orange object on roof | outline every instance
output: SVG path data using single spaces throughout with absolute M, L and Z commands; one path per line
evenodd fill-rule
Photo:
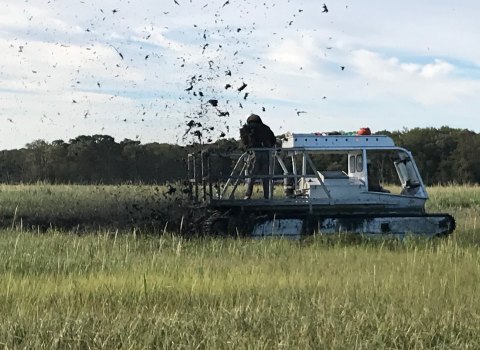
M 357 134 L 360 135 L 371 135 L 371 130 L 367 127 L 365 128 L 360 128 L 360 129 Z

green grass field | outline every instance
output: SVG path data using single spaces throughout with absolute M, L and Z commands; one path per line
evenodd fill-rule
M 200 239 L 187 240 L 174 236 L 116 235 L 114 231 L 95 231 L 81 236 L 52 230 L 39 234 L 18 225 L 2 231 L 0 245 L 0 346 L 6 349 L 480 349 L 480 235 L 476 219 L 480 204 L 480 186 L 427 188 L 431 198 L 428 204 L 428 212 L 449 212 L 457 219 L 457 231 L 446 239 L 423 240 L 411 238 L 401 242 L 393 240 L 358 240 L 347 234 L 328 237 L 317 236 L 301 241 L 268 240 Z M 30 198 L 34 187 L 12 189 L 1 187 L 0 205 L 17 211 L 18 217 L 24 202 L 33 207 L 39 203 L 54 216 L 56 210 L 50 203 L 64 203 L 57 199 Z M 78 188 L 76 193 L 86 202 L 100 203 Z M 115 189 L 131 196 L 139 189 Z M 51 187 L 50 191 L 58 190 L 59 199 L 63 192 L 59 187 Z M 25 214 L 37 210 L 25 205 Z M 17 204 L 9 203 L 9 198 L 17 198 Z
M 177 200 L 188 197 L 180 191 L 168 196 L 166 186 L 144 185 L 124 185 L 118 186 L 96 185 L 58 185 L 38 184 L 36 185 L 0 185 L 0 226 L 22 226 L 26 228 L 36 230 L 40 228 L 44 230 L 51 227 L 79 231 L 86 231 L 102 229 L 131 228 L 148 228 L 152 232 L 158 227 L 164 228 L 167 221 L 180 221 L 181 215 L 178 210 L 170 210 L 181 203 Z M 177 213 L 180 217 L 167 217 Z

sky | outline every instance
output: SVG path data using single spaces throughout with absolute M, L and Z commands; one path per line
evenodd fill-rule
M 480 131 L 480 49 L 477 44 L 480 40 L 480 3 L 472 0 L 438 1 L 326 0 L 325 5 L 320 1 L 268 0 L 102 0 L 0 0 L 0 149 L 20 148 L 37 139 L 67 141 L 80 135 L 104 134 L 112 136 L 119 142 L 126 138 L 143 142 L 180 143 L 198 142 L 209 143 L 223 137 L 239 137 L 238 130 L 250 113 L 256 113 L 278 134 L 293 132 L 355 131 L 362 127 L 378 130 L 400 130 L 404 128 L 448 126 Z

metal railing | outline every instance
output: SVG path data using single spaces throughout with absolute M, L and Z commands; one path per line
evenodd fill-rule
M 278 148 L 252 148 L 241 154 L 235 154 L 229 155 L 212 153 L 208 151 L 188 155 L 188 174 L 190 186 L 190 195 L 197 201 L 207 202 L 211 200 L 235 200 L 235 194 L 240 184 L 248 179 L 268 179 L 269 193 L 268 201 L 274 201 L 274 185 L 276 181 L 283 180 L 285 186 L 290 185 L 294 190 L 289 194 L 290 198 L 295 198 L 295 196 L 302 196 L 302 193 L 295 193 L 302 190 L 302 184 L 309 179 L 315 179 L 319 182 L 326 194 L 330 203 L 332 198 L 310 157 L 305 149 L 296 149 L 287 153 Z M 252 152 L 260 152 L 268 152 L 268 174 L 255 174 L 251 175 L 246 172 L 249 157 Z M 216 169 L 219 164 L 221 159 L 230 158 L 234 158 L 238 157 L 229 175 L 225 176 Z M 289 170 L 282 159 L 283 155 L 292 159 L 291 169 Z M 302 168 L 299 174 L 296 162 L 298 156 L 302 157 Z M 284 173 L 275 173 L 277 163 Z M 311 174 L 307 172 L 309 166 L 311 170 Z

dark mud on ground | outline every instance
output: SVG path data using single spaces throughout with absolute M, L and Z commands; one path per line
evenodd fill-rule
M 26 215 L 4 215 L 0 217 L 0 227 L 7 228 L 19 228 L 32 231 L 43 232 L 52 229 L 80 234 L 94 233 L 104 231 L 132 232 L 148 234 L 162 234 L 166 233 L 180 234 L 186 236 L 196 235 L 200 233 L 199 224 L 208 211 L 188 200 L 182 200 L 169 203 L 141 204 L 137 202 L 125 203 L 125 209 L 117 212 L 103 212 L 93 213 L 89 212 L 69 214 L 61 213 L 57 215 L 40 215 L 36 214 Z

